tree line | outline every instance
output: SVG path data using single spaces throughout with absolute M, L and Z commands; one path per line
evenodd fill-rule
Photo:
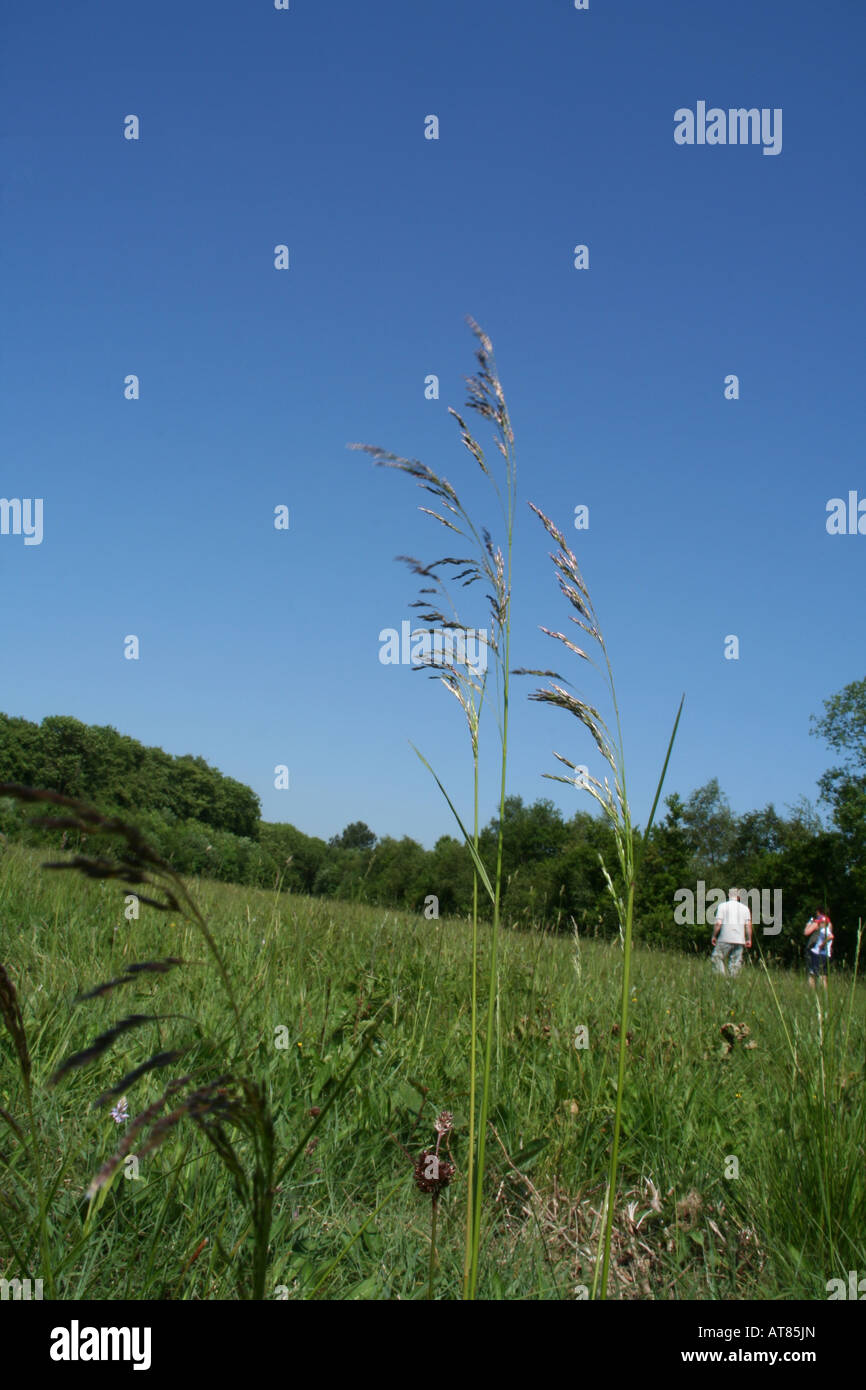
M 0 780 L 55 790 L 133 820 L 176 871 L 236 883 L 399 908 L 431 917 L 470 914 L 473 890 L 472 860 L 463 842 L 446 834 L 429 851 L 411 838 L 378 837 L 364 822 L 353 822 L 327 842 L 287 824 L 262 822 L 260 801 L 253 790 L 192 755 L 172 756 L 105 727 L 86 725 L 70 717 L 52 716 L 37 724 L 0 713 Z M 866 678 L 825 701 L 825 711 L 812 728 L 842 759 L 822 776 L 818 792 L 829 813 L 823 818 L 805 798 L 782 815 L 771 805 L 736 816 L 716 778 L 684 797 L 672 792 L 646 848 L 637 902 L 638 935 L 658 945 L 705 951 L 711 931 L 712 891 L 757 890 L 780 912 L 754 934 L 765 953 L 790 962 L 801 955 L 803 924 L 816 909 L 826 909 L 834 922 L 837 955 L 852 958 L 866 891 Z M 529 805 L 516 795 L 506 800 L 504 831 L 504 919 L 507 924 L 606 936 L 617 933 L 616 918 L 600 859 L 612 868 L 616 861 L 611 829 L 600 817 L 582 809 L 567 817 L 547 798 Z M 32 828 L 17 802 L 0 799 L 0 836 L 78 849 L 75 835 Z M 498 828 L 496 817 L 481 832 L 479 852 L 492 873 Z M 695 911 L 682 902 L 693 894 Z

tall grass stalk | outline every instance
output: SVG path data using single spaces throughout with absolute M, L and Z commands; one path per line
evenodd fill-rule
M 852 1016 L 854 1006 L 859 967 L 859 962 L 863 928 L 862 918 L 858 918 L 855 957 L 853 966 L 846 1021 L 846 1026 L 844 1050 L 844 1055 L 847 1060 Z
M 23 1085 L 29 1125 L 29 1141 L 24 1136 L 13 1117 L 0 1106 L 0 1115 L 22 1144 L 29 1158 L 35 1176 L 40 1256 L 50 1299 L 55 1297 L 54 1265 L 52 1261 L 48 1230 L 48 1215 L 49 1201 L 46 1196 L 44 1177 L 32 1090 L 32 1064 L 17 991 L 4 966 L 0 962 L 0 1016 L 13 1041 Z M 26 1265 L 22 1260 L 22 1272 L 26 1271 Z
M 486 660 L 482 680 L 464 650 L 454 659 L 441 662 L 432 657 L 421 664 L 438 668 L 435 675 L 460 702 L 467 720 L 473 758 L 473 820 L 470 834 L 433 768 L 416 747 L 415 752 L 434 777 L 455 818 L 472 857 L 474 867 L 470 1023 L 469 1147 L 463 1282 L 463 1298 L 475 1299 L 478 1287 L 487 1127 L 493 1082 L 493 1058 L 502 886 L 503 845 L 507 770 L 510 670 L 512 547 L 516 486 L 514 437 L 489 338 L 472 319 L 467 320 L 478 341 L 476 376 L 466 378 L 469 393 L 466 405 L 493 426 L 496 447 L 504 462 L 504 489 L 500 486 L 481 446 L 457 411 L 448 409 L 460 428 L 462 442 L 494 490 L 504 525 L 504 548 L 495 545 L 488 530 L 475 524 L 450 482 L 416 460 L 409 460 L 368 445 L 350 445 L 371 455 L 377 465 L 398 469 L 416 480 L 419 486 L 434 497 L 442 512 L 424 506 L 419 509 L 468 543 L 468 556 L 446 556 L 425 566 L 411 557 L 398 557 L 427 582 L 415 604 L 432 637 L 456 630 L 464 635 L 471 630 L 461 620 L 442 573 L 465 589 L 481 581 L 486 583 L 491 628 L 485 646 L 495 659 L 498 689 L 497 713 L 500 734 L 499 827 L 493 884 L 479 853 L 479 731 L 487 684 Z M 493 907 L 482 1071 L 479 1096 L 479 883 L 484 889 Z
M 599 710 L 555 684 L 534 693 L 530 698 L 562 708 L 575 716 L 590 733 L 601 756 L 611 770 L 613 786 L 606 774 L 601 782 L 560 754 L 553 755 L 575 774 L 569 778 L 554 774 L 544 775 L 588 791 L 600 805 L 613 830 L 621 885 L 616 885 L 601 853 L 599 858 L 606 883 L 616 909 L 623 952 L 621 983 L 616 1098 L 607 1185 L 598 1256 L 593 1275 L 592 1297 L 606 1298 L 615 1207 L 626 1066 L 635 894 L 641 861 L 655 817 L 685 698 L 680 701 L 648 820 L 640 839 L 633 823 L 626 788 L 626 771 L 621 722 L 613 675 L 602 631 L 575 556 L 554 524 L 535 504 L 529 504 L 559 548 L 550 555 L 556 569 L 560 590 L 578 615 L 570 618 L 589 638 L 603 658 L 603 671 L 615 718 L 616 734 L 612 734 Z M 588 653 L 561 632 L 542 628 L 547 635 L 563 644 L 567 650 L 600 669 Z M 552 670 L 517 671 L 562 682 L 563 678 Z
M 431 1235 L 427 1298 L 432 1301 L 434 1297 L 434 1287 L 436 1260 L 436 1246 L 438 1203 L 438 1196 L 434 1194 L 431 1201 Z

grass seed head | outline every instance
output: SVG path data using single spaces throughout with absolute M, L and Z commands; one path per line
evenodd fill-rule
M 23 1018 L 15 987 L 4 966 L 0 963 L 0 1015 L 12 1039 L 25 1082 L 29 1082 L 31 1071 L 31 1062 L 23 1022 Z
M 434 1149 L 425 1149 L 420 1155 L 414 1166 L 414 1182 L 421 1192 L 436 1197 L 450 1184 L 456 1174 L 455 1165 L 439 1156 Z

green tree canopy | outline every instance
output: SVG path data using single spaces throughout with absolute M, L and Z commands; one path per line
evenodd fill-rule
M 334 847 L 344 849 L 358 849 L 363 850 L 372 849 L 376 842 L 377 838 L 375 834 L 364 822 L 358 821 L 347 825 L 341 834 L 330 839 L 329 844 Z

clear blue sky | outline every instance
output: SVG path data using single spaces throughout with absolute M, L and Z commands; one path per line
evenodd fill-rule
M 619 687 L 635 815 L 645 817 L 680 692 L 687 703 L 666 789 L 686 793 L 716 775 L 736 811 L 808 797 L 832 756 L 808 731 L 825 698 L 864 673 L 864 535 L 827 535 L 827 500 L 865 489 L 863 364 L 863 69 L 866 10 L 850 0 L 702 3 L 593 0 L 585 13 L 566 0 L 295 0 L 281 13 L 267 0 L 154 0 L 136 6 L 9 1 L 2 17 L 2 497 L 45 499 L 42 544 L 0 534 L 0 710 L 34 720 L 62 712 L 178 753 L 195 752 L 260 793 L 264 815 L 328 837 L 353 820 L 428 843 L 454 827 L 435 786 L 408 746 L 414 739 L 467 810 L 466 739 L 458 705 L 425 675 L 379 663 L 379 631 L 412 616 L 414 581 L 394 555 L 439 556 L 444 532 L 414 510 L 425 499 L 410 482 L 344 447 L 358 440 L 429 461 L 496 522 L 446 409 L 464 404 L 463 376 L 475 369 L 468 313 L 492 336 L 515 427 L 521 501 L 515 545 L 514 665 L 560 665 L 559 651 L 536 628 L 566 623 L 531 498 L 568 530 L 577 503 L 590 506 L 590 530 L 571 534 L 605 631 Z M 514 692 L 510 790 L 529 800 L 551 794 L 568 814 L 591 801 L 540 776 L 556 768 L 552 749 L 602 771 L 577 721 L 527 701 L 528 681 Z M 673 112 L 697 105 L 783 109 L 783 147 L 676 145 Z M 273 530 L 273 507 L 290 507 L 290 531 Z M 274 765 L 289 765 L 290 790 L 273 789 Z M 141 660 L 123 659 L 125 635 L 140 637 Z M 273 269 L 276 244 L 289 245 L 290 270 Z M 124 400 L 126 374 L 140 376 L 140 400 Z M 440 376 L 440 400 L 424 400 L 426 374 Z M 740 660 L 724 660 L 725 635 L 739 635 Z M 590 269 L 573 268 L 575 244 L 589 245 Z M 495 776 L 488 775 L 483 818 L 495 812 Z M 126 115 L 140 117 L 140 140 L 123 139 Z M 423 138 L 426 115 L 439 116 L 439 141 Z M 724 400 L 727 374 L 739 376 L 740 400 Z

